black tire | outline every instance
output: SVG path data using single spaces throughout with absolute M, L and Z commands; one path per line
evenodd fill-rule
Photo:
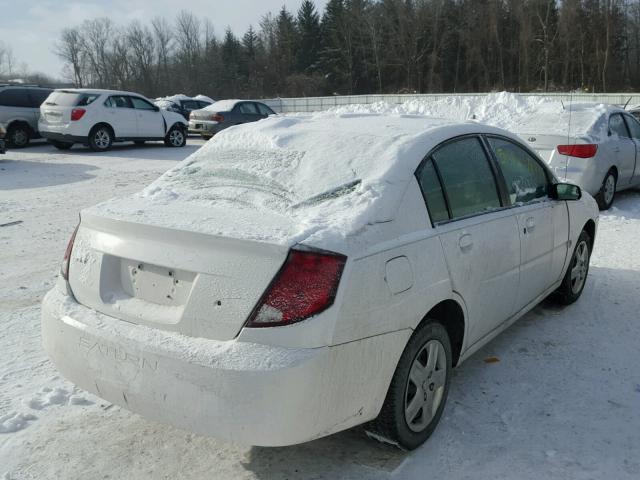
M 7 143 L 9 147 L 16 148 L 23 148 L 28 146 L 32 133 L 30 128 L 23 124 L 14 124 L 9 127 L 7 131 L 6 138 Z
M 600 210 L 608 210 L 612 205 L 615 197 L 617 185 L 617 177 L 614 170 L 610 170 L 607 174 L 604 179 L 601 187 L 595 198 L 599 206 Z
M 113 143 L 114 137 L 112 130 L 108 127 L 103 125 L 98 125 L 92 129 L 89 135 L 88 142 L 89 147 L 96 152 L 102 152 L 107 151 L 111 148 Z
M 585 287 L 589 269 L 589 264 L 592 248 L 592 240 L 589 234 L 583 230 L 578 239 L 567 270 L 560 287 L 555 291 L 552 298 L 562 305 L 569 305 L 575 302 L 581 295 Z M 586 248 L 586 259 L 582 259 L 578 249 Z M 579 274 L 579 278 L 575 278 L 575 272 Z M 577 284 L 578 280 L 581 283 Z M 577 264 L 582 263 L 582 265 Z
M 143 146 L 145 144 L 145 140 L 137 140 L 133 142 L 135 143 L 134 144 L 138 146 Z
M 169 147 L 184 147 L 187 142 L 187 134 L 185 129 L 177 125 L 173 125 L 167 133 L 164 140 L 165 145 Z
M 73 144 L 73 143 L 57 141 L 55 140 L 50 140 L 49 143 L 50 143 L 56 148 L 60 150 L 68 150 L 72 148 Z
M 414 332 L 403 352 L 391 382 L 382 408 L 378 417 L 364 427 L 373 436 L 387 442 L 395 444 L 404 449 L 413 450 L 426 441 L 434 431 L 442 415 L 448 394 L 452 367 L 452 352 L 450 339 L 445 328 L 439 323 L 427 319 L 425 323 Z M 418 388 L 409 375 L 416 360 L 422 363 L 421 356 L 428 351 L 424 348 L 432 344 L 433 340 L 442 346 L 435 358 L 442 358 L 436 362 L 439 367 L 433 370 L 433 374 L 446 366 L 443 384 L 440 388 L 434 386 L 431 375 L 423 377 L 422 388 Z M 424 406 L 419 409 L 413 420 L 408 421 L 404 410 L 409 407 L 413 399 L 427 398 L 427 395 L 439 396 L 440 400 L 437 405 L 437 409 L 429 421 L 425 419 Z M 422 420 L 424 425 L 415 419 Z

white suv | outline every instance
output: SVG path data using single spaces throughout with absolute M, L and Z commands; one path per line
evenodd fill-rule
M 140 144 L 148 140 L 163 140 L 167 146 L 180 147 L 186 144 L 186 136 L 187 123 L 180 114 L 160 109 L 143 96 L 131 92 L 91 89 L 63 89 L 52 92 L 42 105 L 38 127 L 42 136 L 59 149 L 69 149 L 75 143 L 87 144 L 94 151 L 108 151 L 114 142 L 131 141 Z

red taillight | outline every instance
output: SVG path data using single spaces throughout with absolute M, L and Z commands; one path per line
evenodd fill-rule
M 86 110 L 82 108 L 74 108 L 71 112 L 71 121 L 77 121 L 81 119 L 86 112 Z
M 306 319 L 323 311 L 333 304 L 339 283 L 346 260 L 345 256 L 329 252 L 322 252 L 291 250 L 284 264 L 254 310 L 246 326 L 251 327 L 267 327 L 291 324 Z
M 219 122 L 223 122 L 225 117 L 219 114 L 215 114 L 210 117 L 210 120 Z
M 558 145 L 557 149 L 560 154 L 565 155 L 581 158 L 590 158 L 595 156 L 598 147 L 597 144 L 575 144 L 571 145 Z
M 77 231 L 78 231 L 79 225 L 77 225 L 69 241 L 64 255 L 60 273 L 64 279 L 68 281 L 69 277 L 69 267 L 71 255 L 76 235 Z

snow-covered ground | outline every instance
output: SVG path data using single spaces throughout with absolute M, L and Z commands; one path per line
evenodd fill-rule
M 455 371 L 450 397 L 440 425 L 428 443 L 408 454 L 370 440 L 357 428 L 299 446 L 284 448 L 254 448 L 206 438 L 146 420 L 81 391 L 59 376 L 40 347 L 39 303 L 44 293 L 51 287 L 79 210 L 105 199 L 137 191 L 203 144 L 192 138 L 185 149 L 169 149 L 158 143 L 141 147 L 117 146 L 107 154 L 97 154 L 79 146 L 62 154 L 46 144 L 0 156 L 0 225 L 0 249 L 0 479 L 182 478 L 241 479 L 347 479 L 491 478 L 496 479 L 584 479 L 597 478 L 634 479 L 640 478 L 640 284 L 640 191 L 621 193 L 613 209 L 602 216 L 588 283 L 581 300 L 564 310 L 547 301 L 535 309 Z

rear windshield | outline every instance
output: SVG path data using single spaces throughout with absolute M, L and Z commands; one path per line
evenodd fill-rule
M 89 105 L 99 97 L 99 94 L 89 93 L 83 93 L 59 91 L 55 91 L 49 95 L 44 105 L 53 106 L 73 107 L 76 106 L 85 106 Z

